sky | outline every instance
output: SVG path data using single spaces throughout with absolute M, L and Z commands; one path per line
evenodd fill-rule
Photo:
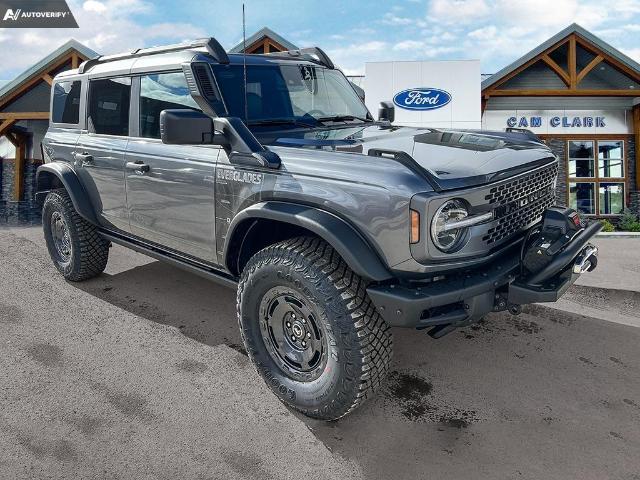
M 495 73 L 573 22 L 577 23 L 636 60 L 640 62 L 640 0 L 541 0 L 531 1 L 497 0 L 296 0 L 245 0 L 247 36 L 266 25 L 299 47 L 320 46 L 346 74 L 364 74 L 364 62 L 388 60 L 441 60 L 480 59 L 482 73 Z M 216 37 L 227 50 L 242 40 L 242 0 L 67 0 L 79 25 L 79 29 L 0 29 L 0 80 L 10 80 L 70 38 L 74 38 L 101 54 L 115 53 L 136 48 L 210 36 Z

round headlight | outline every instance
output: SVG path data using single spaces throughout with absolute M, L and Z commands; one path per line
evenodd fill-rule
M 468 216 L 468 212 L 466 204 L 463 200 L 454 199 L 446 202 L 437 210 L 431 224 L 431 237 L 433 242 L 438 249 L 444 252 L 450 252 L 459 246 L 467 229 L 465 228 L 454 228 L 455 222 L 463 219 Z

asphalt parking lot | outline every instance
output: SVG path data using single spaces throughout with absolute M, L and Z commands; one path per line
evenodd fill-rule
M 379 396 L 348 417 L 332 424 L 309 420 L 289 411 L 269 393 L 243 354 L 235 317 L 234 292 L 120 247 L 113 247 L 105 275 L 81 284 L 66 283 L 51 266 L 39 227 L 0 229 L 0 478 L 218 478 L 533 479 L 640 479 L 640 293 L 624 288 L 640 269 L 640 253 L 633 240 L 602 241 L 603 259 L 624 249 L 625 261 L 611 279 L 601 276 L 575 287 L 560 310 L 535 305 L 517 318 L 506 314 L 490 315 L 485 321 L 435 341 L 419 331 L 395 330 L 395 354 L 389 381 Z

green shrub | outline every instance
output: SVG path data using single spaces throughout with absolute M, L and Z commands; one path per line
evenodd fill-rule
M 602 232 L 613 232 L 615 231 L 615 227 L 612 223 L 605 219 L 606 220 L 601 220 L 602 226 L 603 224 Z
M 618 225 L 620 230 L 624 231 L 633 232 L 640 232 L 640 221 L 638 221 L 638 217 L 629 211 L 627 209 L 623 214 Z

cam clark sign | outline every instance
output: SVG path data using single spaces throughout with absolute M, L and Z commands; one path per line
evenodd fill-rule
M 0 28 L 78 28 L 78 25 L 65 0 L 14 0 L 12 1 L 0 0 L 0 14 L 3 18 L 0 22 Z
M 525 111 L 491 110 L 484 113 L 481 127 L 486 130 L 503 130 L 507 128 L 520 128 L 527 129 L 539 134 L 580 134 L 631 133 L 631 112 L 623 110 L 601 111 L 565 111 L 561 110 L 535 111 Z

